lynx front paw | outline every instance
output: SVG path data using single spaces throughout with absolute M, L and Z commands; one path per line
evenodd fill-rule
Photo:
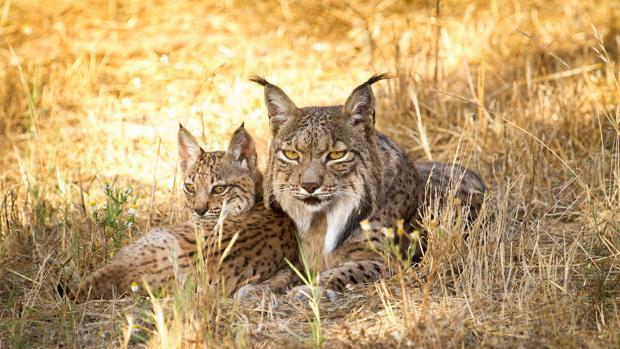
M 254 285 L 248 284 L 238 289 L 234 296 L 237 301 L 244 301 L 254 299 L 261 295 L 269 290 L 267 287 L 260 285 Z
M 301 285 L 303 286 L 298 286 L 292 289 L 289 293 L 290 296 L 297 300 L 302 301 L 312 300 L 313 298 L 322 301 L 327 301 L 331 303 L 336 303 L 340 298 L 341 294 L 337 292 L 330 289 L 325 288 L 318 286 L 313 286 Z
M 257 293 L 257 287 L 254 285 L 245 285 L 238 289 L 235 294 L 234 298 L 239 301 L 242 301 L 251 299 L 255 297 Z

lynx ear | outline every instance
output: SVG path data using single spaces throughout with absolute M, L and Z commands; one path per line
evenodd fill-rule
M 195 165 L 198 161 L 202 152 L 204 152 L 193 135 L 180 124 L 179 123 L 178 140 L 178 148 L 180 160 L 180 165 L 183 173 L 187 172 L 191 167 Z
M 371 86 L 372 84 L 378 81 L 389 78 L 388 74 L 382 74 L 378 75 L 374 75 L 367 81 L 355 88 L 350 95 L 344 105 L 343 108 L 344 113 L 350 117 L 355 125 L 356 125 L 362 122 L 367 123 L 370 125 L 374 125 L 375 103 L 374 95 Z
M 228 153 L 232 155 L 236 161 L 240 162 L 242 166 L 246 166 L 249 170 L 254 171 L 256 170 L 257 154 L 255 144 L 250 134 L 244 129 L 244 122 L 234 132 L 228 147 Z
M 273 134 L 275 135 L 282 124 L 283 124 L 293 116 L 297 112 L 297 107 L 284 91 L 275 85 L 272 84 L 263 78 L 258 76 L 254 76 L 250 80 L 263 86 L 264 86 L 265 99 L 265 103 L 267 107 L 270 124 Z

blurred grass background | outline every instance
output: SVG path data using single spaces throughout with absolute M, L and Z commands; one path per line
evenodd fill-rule
M 148 221 L 159 211 L 168 222 L 178 219 L 183 210 L 176 188 L 176 133 L 179 121 L 199 137 L 206 149 L 225 148 L 229 133 L 242 122 L 257 140 L 263 164 L 270 135 L 261 89 L 246 79 L 258 73 L 284 89 L 298 106 L 343 103 L 351 89 L 374 73 L 389 72 L 396 78 L 374 87 L 379 103 L 377 126 L 400 142 L 414 159 L 456 160 L 480 172 L 492 189 L 490 195 L 499 213 L 494 223 L 470 233 L 479 243 L 464 249 L 437 240 L 421 268 L 406 277 L 406 289 L 395 279 L 355 289 L 346 303 L 323 311 L 324 345 L 340 347 L 422 346 L 427 347 L 496 346 L 555 347 L 619 347 L 620 251 L 620 88 L 617 80 L 620 37 L 620 3 L 613 1 L 413 1 L 344 2 L 327 0 L 311 1 L 7 1 L 0 8 L 0 346 L 26 347 L 51 345 L 113 347 L 146 342 L 153 347 L 218 346 L 307 346 L 309 312 L 282 300 L 244 307 L 225 300 L 182 293 L 158 308 L 154 301 L 128 299 L 75 305 L 57 298 L 54 286 L 61 280 L 75 281 L 107 260 L 119 248 L 110 242 L 120 233 L 125 243 L 162 219 Z M 127 231 L 113 232 L 92 219 L 92 211 L 105 202 L 104 183 L 134 189 L 129 203 L 137 208 L 136 224 Z M 125 314 L 141 324 L 133 335 Z

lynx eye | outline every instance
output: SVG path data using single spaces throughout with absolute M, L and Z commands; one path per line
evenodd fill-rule
M 212 188 L 212 193 L 217 194 L 221 194 L 225 192 L 227 188 L 228 187 L 224 185 L 220 185 Z
M 283 153 L 287 159 L 292 160 L 298 160 L 300 156 L 298 152 L 289 150 L 283 150 Z
M 331 160 L 335 160 L 342 159 L 345 155 L 348 152 L 344 151 L 333 151 L 328 153 L 328 159 Z
M 193 184 L 191 183 L 185 183 L 184 186 L 185 191 L 189 193 L 193 193 L 195 192 L 195 188 Z

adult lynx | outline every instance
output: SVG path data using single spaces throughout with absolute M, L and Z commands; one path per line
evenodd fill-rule
M 424 189 L 421 180 L 411 160 L 394 142 L 375 130 L 375 104 L 371 85 L 387 77 L 378 74 L 353 90 L 344 105 L 335 106 L 298 108 L 280 88 L 258 77 L 252 79 L 265 87 L 265 99 L 273 137 L 264 185 L 264 200 L 268 206 L 280 206 L 295 222 L 302 241 L 302 251 L 307 260 L 318 267 L 320 285 L 326 289 L 344 291 L 347 285 L 377 280 L 386 271 L 383 259 L 380 255 L 369 250 L 369 243 L 380 249 L 384 248 L 383 227 L 394 227 L 400 218 L 409 224 L 405 226 L 410 230 L 415 222 Z M 363 232 L 359 224 L 366 219 L 370 223 L 370 232 Z M 307 289 L 302 285 L 296 292 L 307 293 Z
M 353 90 L 344 105 L 298 108 L 282 89 L 259 77 L 255 77 L 251 80 L 264 86 L 266 104 L 273 137 L 264 184 L 264 198 L 266 206 L 282 208 L 295 222 L 302 241 L 302 252 L 306 260 L 318 268 L 320 285 L 329 299 L 335 293 L 331 290 L 344 291 L 347 285 L 377 280 L 387 272 L 383 257 L 374 251 L 386 249 L 383 228 L 397 226 L 399 220 L 403 220 L 406 234 L 394 236 L 402 250 L 407 250 L 413 240 L 407 234 L 417 227 L 420 207 L 424 199 L 424 183 L 412 161 L 397 144 L 375 129 L 375 102 L 371 85 L 385 78 L 385 75 L 376 75 Z M 300 294 L 309 294 L 308 286 L 300 286 L 294 292 Z M 361 230 L 360 223 L 368 221 L 367 229 Z M 425 167 L 426 178 L 432 173 Z

